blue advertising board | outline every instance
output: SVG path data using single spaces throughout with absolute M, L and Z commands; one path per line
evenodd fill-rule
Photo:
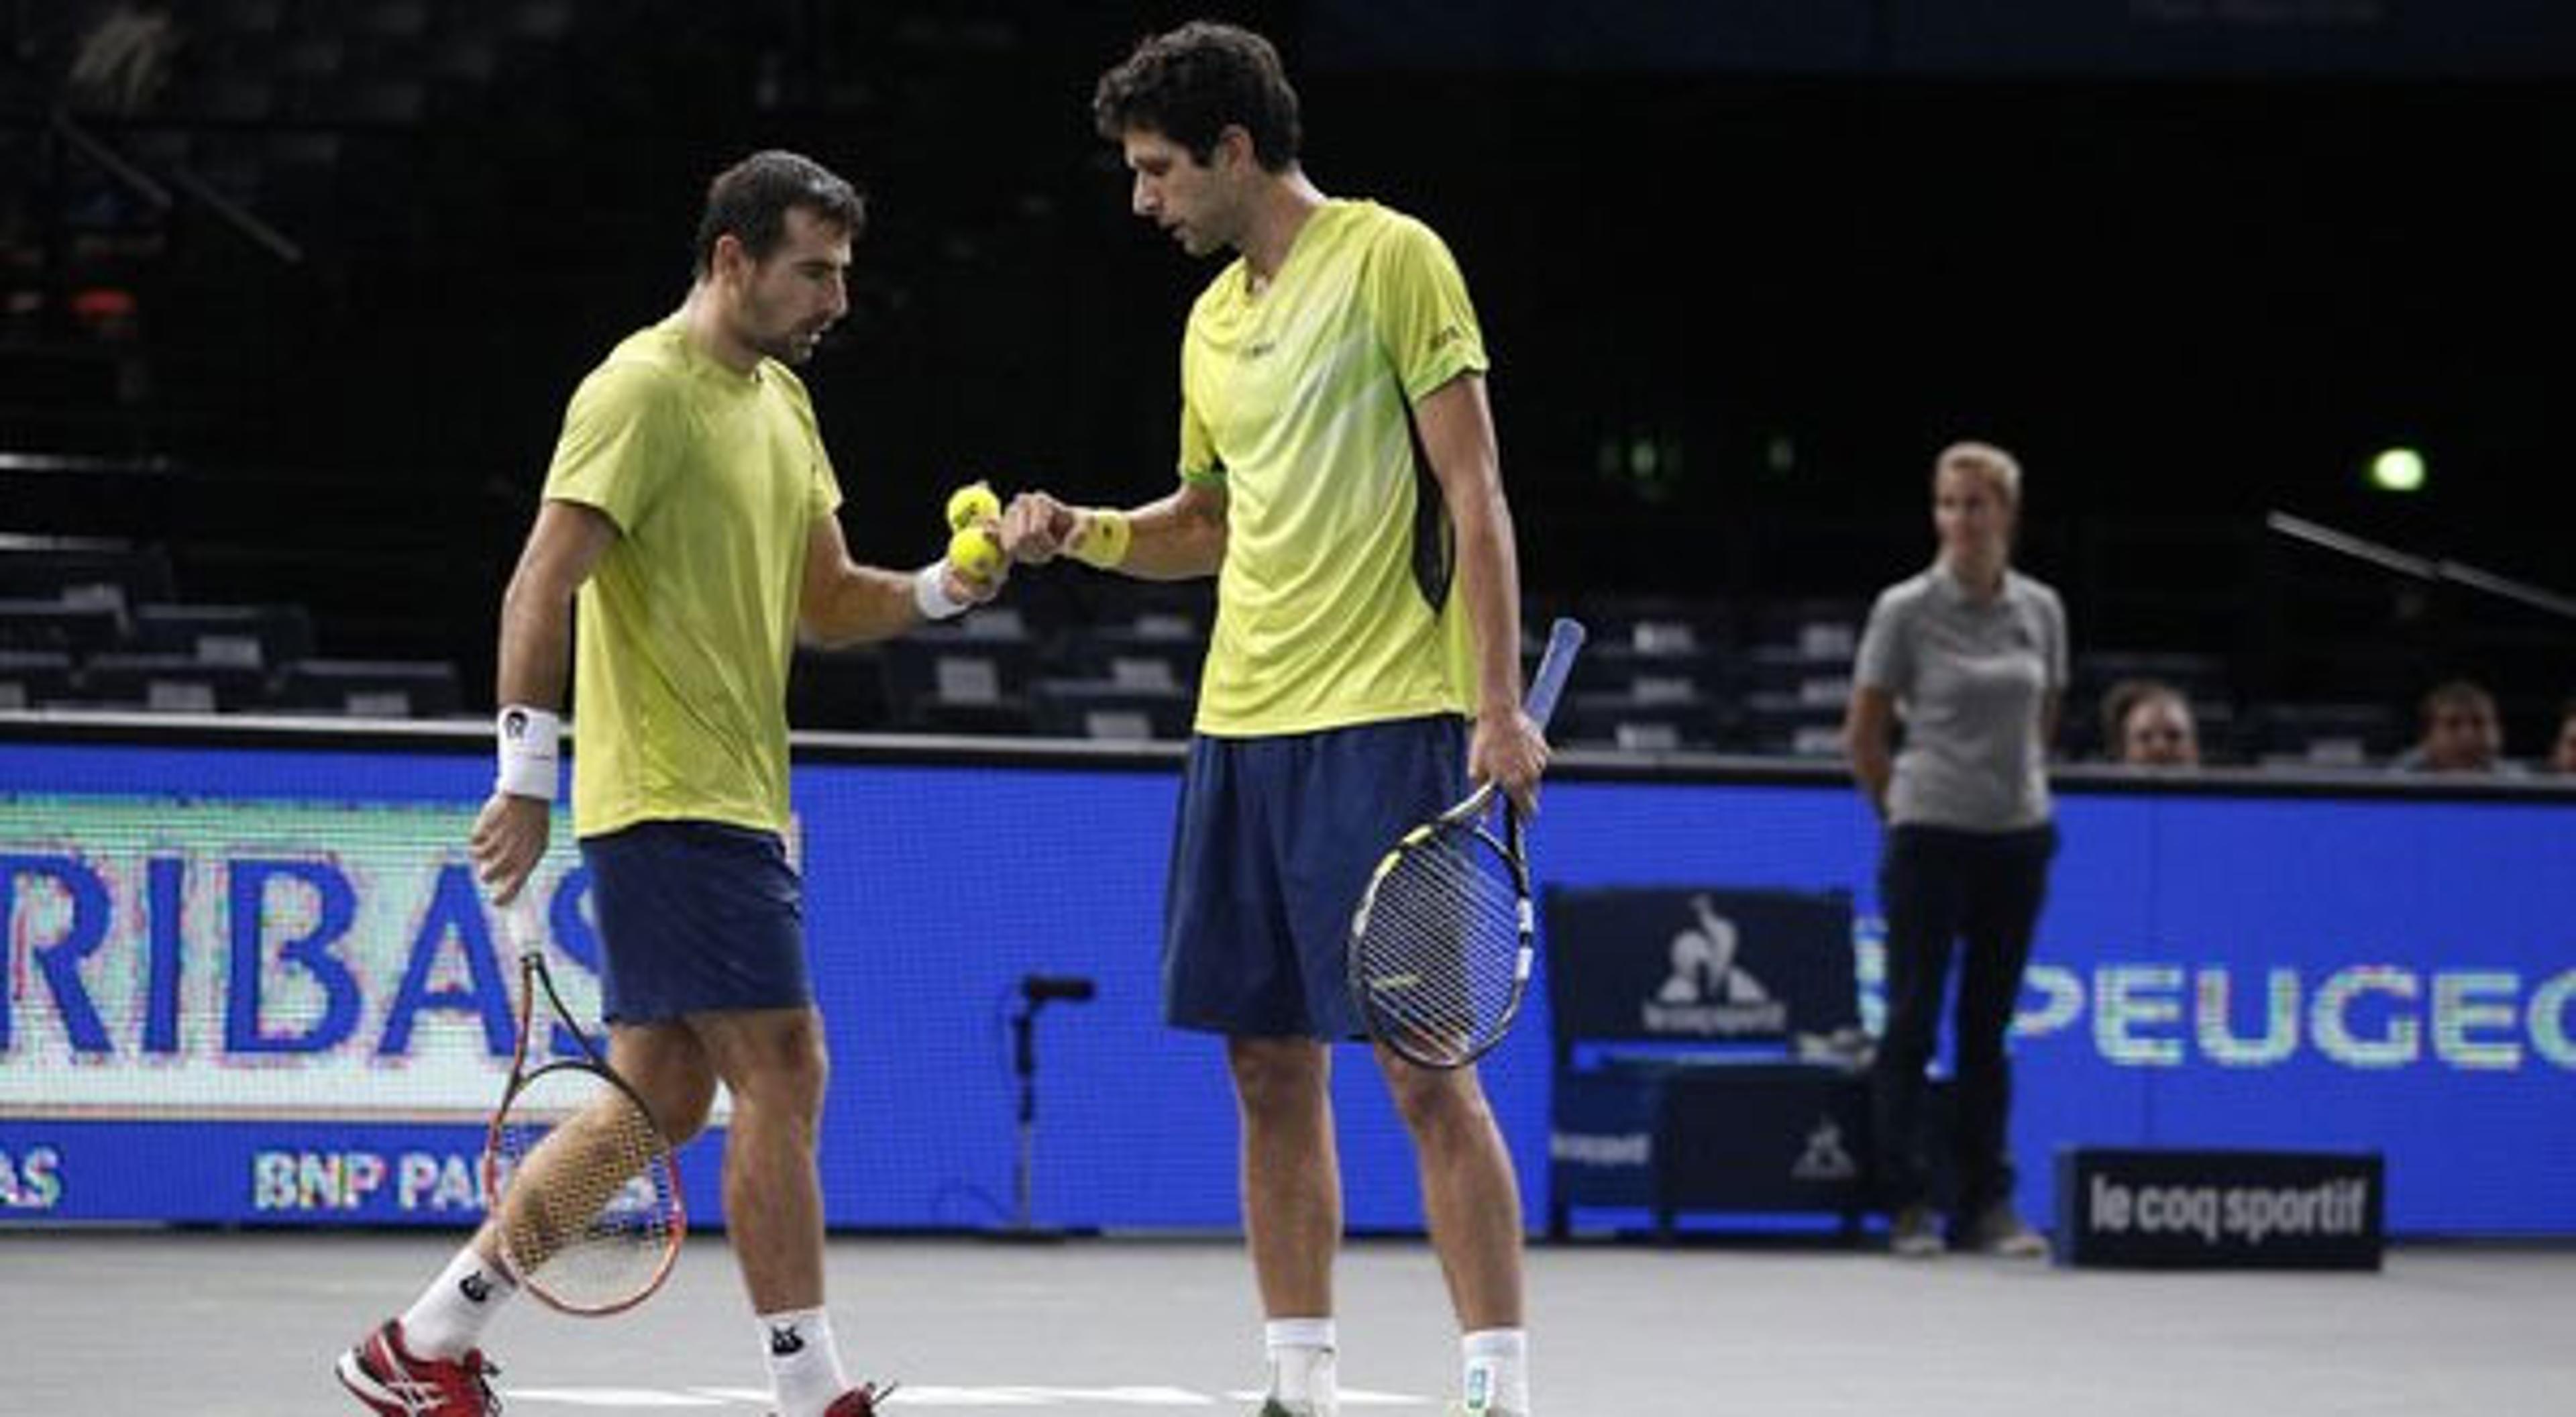
M 309 733 L 243 745 L 0 741 L 0 1220 L 456 1225 L 475 1218 L 479 1123 L 508 1066 L 510 978 L 460 844 L 490 775 L 470 736 L 351 745 Z M 2269 784 L 2248 775 L 2166 792 L 2072 774 L 2060 787 L 2064 838 L 2017 1027 L 2014 1130 L 2027 1212 L 2052 1213 L 2050 1155 L 2062 1147 L 2261 1147 L 2384 1154 L 2390 1234 L 2576 1235 L 2576 795 Z M 1011 1017 L 1027 974 L 1088 976 L 1097 999 L 1049 1006 L 1036 1023 L 1034 1210 L 1041 1223 L 1114 1229 L 1226 1228 L 1236 1224 L 1235 1120 L 1217 1041 L 1159 1024 L 1158 920 L 1177 779 L 1171 757 L 823 746 L 803 752 L 795 790 L 811 944 L 835 1062 L 823 1162 L 829 1223 L 846 1229 L 976 1228 L 1006 1220 L 1015 1154 Z M 1830 770 L 1639 772 L 1576 760 L 1551 785 L 1532 845 L 1542 884 L 1852 892 L 1864 1024 L 1876 1019 L 1875 824 Z M 1410 1151 L 1364 1053 L 1347 1050 L 1335 1077 L 1352 1229 L 1414 1230 L 1421 1216 Z M 1544 989 L 1485 1072 L 1537 1220 L 1544 1213 L 1550 1056 Z M 540 877 L 558 972 L 580 1009 L 596 998 L 587 877 L 563 835 Z M 712 1218 L 719 1128 L 685 1156 L 693 1212 Z

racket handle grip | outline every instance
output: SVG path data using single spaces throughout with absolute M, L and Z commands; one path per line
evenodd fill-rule
M 1576 653 L 1584 642 L 1587 632 L 1581 623 L 1570 618 L 1558 618 L 1552 625 L 1547 645 L 1536 670 L 1525 703 L 1525 712 L 1543 730 L 1549 723 L 1571 670 Z
M 542 916 L 533 876 L 503 909 L 503 923 L 509 945 L 517 952 L 526 953 L 540 948 L 542 937 Z

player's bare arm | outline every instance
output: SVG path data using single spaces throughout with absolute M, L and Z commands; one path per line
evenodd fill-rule
M 1514 529 L 1500 479 L 1497 441 L 1483 378 L 1465 373 L 1426 395 L 1415 407 L 1416 422 L 1455 531 L 1459 565 L 1458 590 L 1465 595 L 1477 650 L 1479 712 L 1468 755 L 1471 777 L 1499 784 L 1526 813 L 1535 807 L 1536 787 L 1550 754 L 1540 729 L 1521 711 L 1519 589 Z
M 504 595 L 495 693 L 500 703 L 558 713 L 564 705 L 571 644 L 573 597 L 618 534 L 614 522 L 595 508 L 566 501 L 543 502 Z M 545 849 L 550 827 L 551 783 L 547 795 L 519 794 L 496 787 L 481 811 L 468 841 L 479 880 L 504 904 L 515 897 Z
M 924 572 L 900 572 L 854 563 L 836 516 L 816 516 L 810 532 L 798 611 L 801 628 L 808 638 L 828 646 L 888 639 L 923 623 L 926 617 L 918 583 Z M 967 576 L 945 559 L 926 572 L 937 577 L 940 593 L 947 602 L 961 607 L 991 600 L 1007 579 L 1007 563 L 990 580 Z
M 1126 511 L 1076 507 L 1040 490 L 1016 495 L 1002 518 L 1001 537 L 1006 554 L 1014 561 L 1040 565 L 1062 554 L 1139 579 L 1171 581 L 1213 576 L 1223 563 L 1227 541 L 1227 495 L 1220 488 L 1185 482 L 1166 497 Z

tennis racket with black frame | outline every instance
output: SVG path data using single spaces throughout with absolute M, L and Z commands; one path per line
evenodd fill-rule
M 511 1075 L 492 1118 L 481 1166 L 503 1263 L 519 1285 L 559 1312 L 594 1316 L 621 1312 L 648 1299 L 670 1274 L 687 1229 L 676 1155 L 650 1109 L 564 1004 L 547 969 L 533 888 L 525 888 L 503 911 L 505 937 L 519 955 L 521 982 Z M 575 1043 L 565 1055 L 535 1062 L 553 1049 L 536 1042 L 539 1028 Z
M 1349 989 L 1371 1037 L 1417 1065 L 1450 1070 L 1473 1063 L 1506 1036 L 1524 1001 L 1534 955 L 1534 919 L 1521 815 L 1508 797 L 1489 781 L 1451 809 L 1407 832 L 1376 866 L 1354 916 L 1347 960 Z M 1556 619 L 1524 706 L 1531 719 L 1545 729 L 1587 632 L 1579 621 Z M 1500 802 L 1499 831 L 1491 820 Z

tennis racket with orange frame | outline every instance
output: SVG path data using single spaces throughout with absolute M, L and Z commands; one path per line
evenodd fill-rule
M 503 909 L 505 938 L 518 953 L 521 980 L 516 1041 L 509 1080 L 492 1118 L 482 1165 L 503 1264 L 522 1287 L 556 1310 L 575 1315 L 606 1315 L 631 1308 L 653 1295 L 670 1274 L 687 1228 L 676 1154 L 648 1107 L 565 1005 L 545 964 L 539 914 L 529 888 Z M 540 1028 L 575 1045 L 558 1057 L 537 1041 Z

